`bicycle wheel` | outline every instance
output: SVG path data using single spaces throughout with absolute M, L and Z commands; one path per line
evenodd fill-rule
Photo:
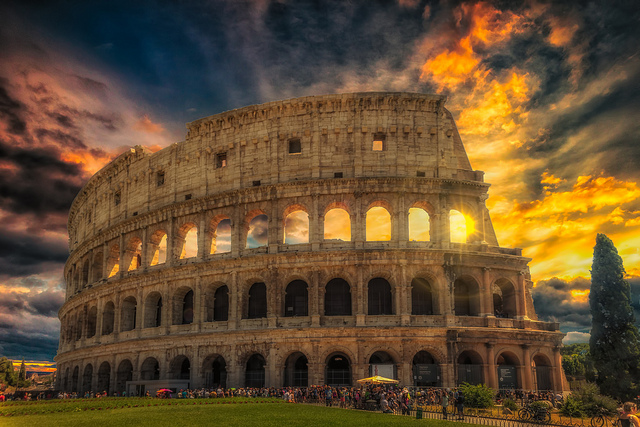
M 603 416 L 602 415 L 598 415 L 596 416 L 591 418 L 591 422 L 590 423 L 592 427 L 603 427 L 604 423 L 605 425 L 605 420 Z
M 543 418 L 543 423 L 548 424 L 552 423 L 551 422 L 551 415 L 550 411 L 546 411 L 546 412 Z
M 518 418 L 524 421 L 528 420 L 531 416 L 531 415 L 528 409 L 527 408 L 523 408 L 518 411 Z

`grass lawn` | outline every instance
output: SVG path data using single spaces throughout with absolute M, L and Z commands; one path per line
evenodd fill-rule
M 432 420 L 417 420 L 411 417 L 299 404 L 288 404 L 272 399 L 205 399 L 183 400 L 133 399 L 112 399 L 108 399 L 53 401 L 22 404 L 0 405 L 0 426 L 62 426 L 66 427 L 81 426 L 99 427 L 104 426 L 189 426 L 208 425 L 241 426 L 275 426 L 279 427 L 300 426 L 331 426 L 348 425 L 371 426 L 404 426 L 461 427 L 469 424 Z

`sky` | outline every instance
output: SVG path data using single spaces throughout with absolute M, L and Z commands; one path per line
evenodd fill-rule
M 0 6 L 0 354 L 17 360 L 52 361 L 57 349 L 59 333 L 57 311 L 64 299 L 62 269 L 68 254 L 66 222 L 71 201 L 90 176 L 125 149 L 137 144 L 159 149 L 184 139 L 186 122 L 239 107 L 300 96 L 359 91 L 401 91 L 444 94 L 458 126 L 473 168 L 485 171 L 485 180 L 492 184 L 487 202 L 500 245 L 523 248 L 523 256 L 530 257 L 534 300 L 541 320 L 560 320 L 566 343 L 587 340 L 590 327 L 588 300 L 591 258 L 597 232 L 605 233 L 615 242 L 625 266 L 639 320 L 640 316 L 640 30 L 640 9 L 635 1 L 482 1 L 275 1 L 20 1 L 4 0 Z M 293 227 L 306 220 L 292 216 Z M 256 230 L 266 232 L 263 224 L 255 223 Z

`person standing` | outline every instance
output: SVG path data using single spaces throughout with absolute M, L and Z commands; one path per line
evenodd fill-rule
M 462 391 L 460 389 L 457 394 L 456 402 L 457 412 L 457 419 L 460 420 L 464 420 L 464 395 Z
M 619 419 L 621 427 L 640 427 L 640 422 L 637 416 L 635 415 L 637 411 L 637 407 L 635 403 L 631 402 L 626 402 L 623 406 L 623 412 L 620 414 Z
M 447 418 L 447 410 L 449 403 L 449 398 L 448 393 L 447 391 L 443 391 L 443 396 L 442 394 L 441 400 L 443 419 L 446 420 Z

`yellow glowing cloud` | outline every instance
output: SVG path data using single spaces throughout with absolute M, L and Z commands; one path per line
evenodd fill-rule
M 588 300 L 589 292 L 590 294 L 589 290 L 581 290 L 573 289 L 575 290 L 571 290 L 571 295 L 572 299 L 578 302 L 586 303 Z
M 410 208 L 408 217 L 409 231 L 409 241 L 430 241 L 430 221 L 428 213 L 424 209 L 416 208 Z
M 336 208 L 328 211 L 325 216 L 324 223 L 324 239 L 334 239 L 346 241 L 351 241 L 351 226 L 349 214 L 343 209 Z

